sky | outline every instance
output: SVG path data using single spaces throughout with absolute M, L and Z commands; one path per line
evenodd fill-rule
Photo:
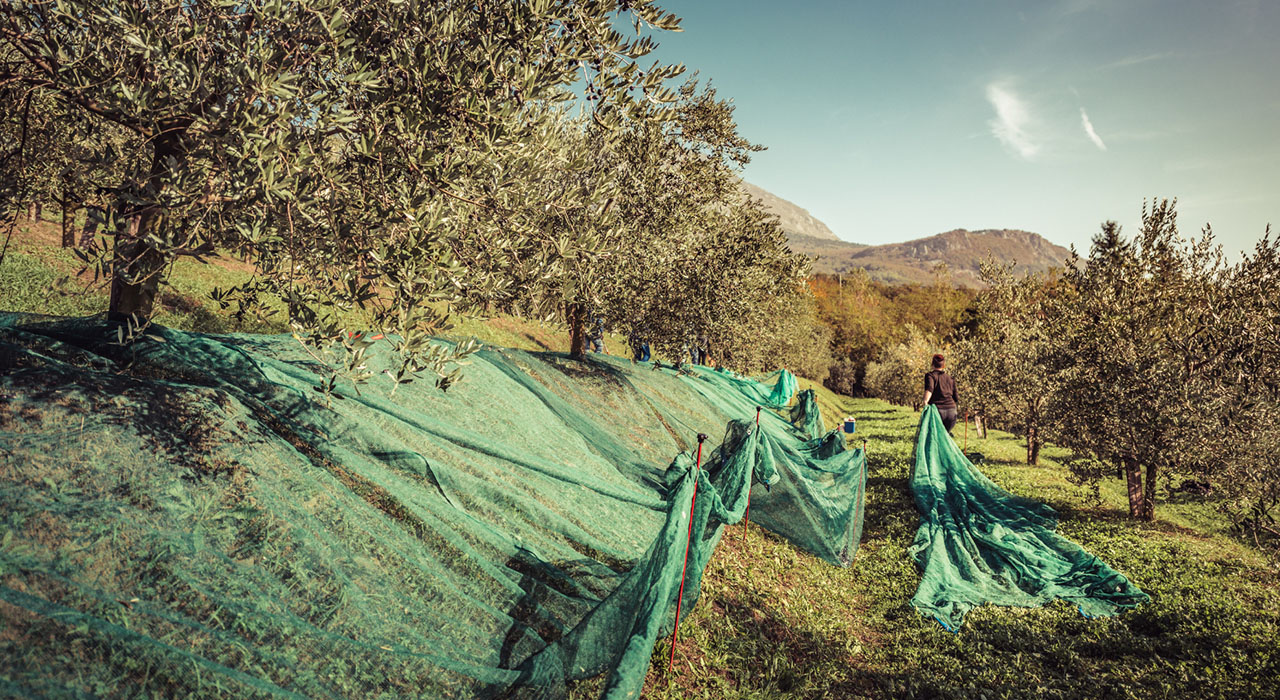
M 1015 228 L 1031 231 L 1084 252 L 1103 221 L 1115 220 L 1130 234 L 1139 227 L 1144 198 L 1178 198 L 1179 231 L 1195 235 L 1208 222 L 1227 251 L 1249 250 L 1272 222 L 1280 235 L 1280 0 L 875 0 L 659 0 L 659 6 L 683 18 L 681 33 L 658 33 L 657 59 L 685 64 L 735 103 L 740 133 L 769 149 L 756 155 L 744 174 L 746 179 L 809 210 L 844 240 L 869 244 L 898 242 L 959 228 Z

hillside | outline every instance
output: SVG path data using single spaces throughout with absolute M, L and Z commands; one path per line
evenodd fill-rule
M 1016 272 L 1040 272 L 1055 267 L 1061 267 L 1070 256 L 1069 250 L 1031 232 L 1007 229 L 987 229 L 975 231 L 958 229 L 928 237 L 904 242 L 874 246 L 840 247 L 805 237 L 792 237 L 792 250 L 817 258 L 813 268 L 815 273 L 846 274 L 857 268 L 866 269 L 873 279 L 889 283 L 929 282 L 932 278 L 934 266 L 945 262 L 957 284 L 970 287 L 980 286 L 979 265 L 991 255 L 999 262 L 1014 263 Z
M 750 183 L 743 182 L 743 190 L 751 197 L 762 200 L 766 209 L 779 217 L 783 228 L 790 238 L 801 236 L 825 242 L 830 241 L 841 242 L 828 226 L 801 207 Z
M 701 367 L 682 370 L 598 355 L 587 361 L 491 345 L 469 357 L 459 383 L 445 392 L 424 381 L 402 384 L 381 375 L 397 361 L 390 342 L 367 341 L 369 382 L 315 393 L 329 369 L 289 335 L 197 334 L 155 326 L 126 349 L 115 343 L 115 326 L 99 317 L 66 320 L 0 314 L 1 484 L 7 514 L 0 552 L 4 679 L 17 696 L 62 696 L 247 697 L 265 689 L 280 697 L 560 697 L 569 682 L 606 674 L 618 697 L 638 696 L 661 628 L 680 600 L 692 611 L 702 573 L 725 527 L 742 524 L 753 482 L 751 520 L 835 568 L 847 566 L 860 541 L 865 460 L 835 432 L 825 435 L 814 399 L 800 402 L 798 424 L 819 426 L 812 437 L 766 406 L 785 408 L 794 393 Z M 81 653 L 83 633 L 99 653 Z
M 841 240 L 823 223 L 802 207 L 749 183 L 743 182 L 744 190 L 751 196 L 762 200 L 767 209 L 778 216 L 793 251 L 814 259 L 813 272 L 827 274 L 846 274 L 858 268 L 867 270 L 873 280 L 894 284 L 930 282 L 937 264 L 945 262 L 957 284 L 968 287 L 980 287 L 979 266 L 990 255 L 1000 262 L 1014 263 L 1016 272 L 1039 272 L 1064 265 L 1071 252 L 1032 232 L 1013 229 L 954 230 L 906 242 L 871 246 Z

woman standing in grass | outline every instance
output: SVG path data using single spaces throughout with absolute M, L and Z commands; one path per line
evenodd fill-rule
M 941 354 L 935 354 L 932 359 L 932 370 L 924 376 L 924 392 L 923 403 L 926 407 L 930 404 L 935 405 L 947 431 L 951 431 L 957 419 L 958 393 L 954 379 L 945 372 L 945 357 Z

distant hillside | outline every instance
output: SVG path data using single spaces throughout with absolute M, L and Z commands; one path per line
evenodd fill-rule
M 954 230 L 928 237 L 900 243 L 871 246 L 841 240 L 826 225 L 800 206 L 744 181 L 743 189 L 750 196 L 763 201 L 767 209 L 778 216 L 793 251 L 815 258 L 814 273 L 844 274 L 858 268 L 867 269 L 872 279 L 893 284 L 933 281 L 933 268 L 940 262 L 947 265 L 956 284 L 969 287 L 980 287 L 979 265 L 990 255 L 1005 263 L 1014 263 L 1016 272 L 1039 272 L 1064 265 L 1071 252 L 1034 233 L 1014 229 Z
M 841 241 L 827 225 L 816 218 L 806 210 L 791 202 L 747 182 L 743 182 L 743 189 L 750 196 L 763 201 L 765 208 L 779 217 L 784 231 L 791 237 L 799 235 L 825 241 Z
M 890 283 L 931 282 L 934 266 L 945 262 L 957 284 L 973 287 L 980 286 L 979 265 L 990 255 L 999 261 L 1015 263 L 1016 272 L 1039 272 L 1064 265 L 1070 254 L 1069 249 L 1054 244 L 1037 234 L 1025 231 L 1005 229 L 987 229 L 976 231 L 957 229 L 929 237 L 898 243 L 875 246 L 857 246 L 845 243 L 846 249 L 827 242 L 804 237 L 791 237 L 791 247 L 797 252 L 817 257 L 813 268 L 816 273 L 847 273 L 857 268 L 867 269 L 873 279 Z
M 788 232 L 788 242 L 793 251 L 812 257 L 816 257 L 820 260 L 814 266 L 814 272 L 838 272 L 833 268 L 828 270 L 824 267 L 849 259 L 858 252 L 867 250 L 869 246 L 857 243 L 852 243 L 837 239 L 830 240 L 817 238 L 810 236 Z

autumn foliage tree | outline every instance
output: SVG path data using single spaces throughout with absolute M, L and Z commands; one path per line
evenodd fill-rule
M 908 325 L 906 340 L 884 348 L 874 361 L 866 366 L 865 386 L 872 395 L 895 404 L 919 408 L 924 390 L 924 376 L 930 369 L 932 355 L 946 350 L 937 340 L 916 327 Z
M 939 266 L 929 284 L 890 285 L 874 281 L 865 270 L 857 269 L 848 274 L 815 276 L 810 282 L 817 301 L 819 318 L 832 330 L 832 373 L 827 379 L 828 387 L 838 392 L 852 394 L 870 390 L 866 383 L 866 372 L 884 351 L 908 340 L 909 328 L 915 328 L 940 346 L 951 344 L 966 321 L 974 291 L 956 286 L 945 266 Z

